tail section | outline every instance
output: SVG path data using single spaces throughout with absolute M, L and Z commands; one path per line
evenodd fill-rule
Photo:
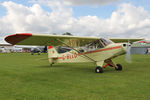
M 58 53 L 54 47 L 53 46 L 49 46 L 48 49 L 48 57 L 49 61 L 51 64 L 55 62 L 55 61 L 58 57 L 59 54 Z

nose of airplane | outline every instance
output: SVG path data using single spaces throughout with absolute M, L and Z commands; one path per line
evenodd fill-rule
M 121 46 L 121 48 L 117 50 L 115 54 L 114 53 L 114 57 L 115 57 L 126 54 L 126 57 L 129 61 L 131 57 L 131 55 L 130 51 L 131 45 L 130 43 L 117 43 L 119 44 L 115 44 Z
M 127 52 L 127 49 L 131 47 L 131 44 L 129 43 L 122 43 L 122 47 L 125 52 Z
M 128 43 L 124 43 L 123 42 L 122 47 L 126 54 L 126 59 L 125 60 L 129 63 L 133 62 L 132 61 L 131 57 L 131 53 L 130 48 L 131 50 L 131 45 L 128 41 Z

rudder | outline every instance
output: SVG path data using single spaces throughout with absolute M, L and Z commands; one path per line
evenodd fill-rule
M 58 53 L 54 47 L 53 46 L 49 46 L 48 49 L 48 58 L 50 63 L 54 63 L 56 59 L 57 59 L 59 54 Z

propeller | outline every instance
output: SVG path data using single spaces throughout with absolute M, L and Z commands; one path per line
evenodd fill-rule
M 126 54 L 126 62 L 128 63 L 132 63 L 132 61 L 130 49 L 131 49 L 131 45 L 128 39 Z

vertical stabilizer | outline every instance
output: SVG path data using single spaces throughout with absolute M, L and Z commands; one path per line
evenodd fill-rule
M 54 63 L 56 59 L 57 59 L 59 54 L 58 53 L 54 47 L 53 46 L 49 46 L 48 49 L 48 58 L 50 63 Z

